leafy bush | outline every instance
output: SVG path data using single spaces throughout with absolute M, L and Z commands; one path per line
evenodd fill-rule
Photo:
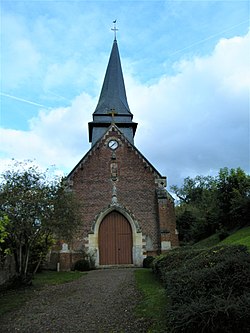
M 151 268 L 152 266 L 152 265 L 154 258 L 153 256 L 146 256 L 148 257 L 144 258 L 143 263 L 143 268 Z
M 228 237 L 230 235 L 229 232 L 225 231 L 227 230 L 223 230 L 218 233 L 219 239 L 221 241 Z
M 88 260 L 86 259 L 81 259 L 77 261 L 76 262 L 74 268 L 74 270 L 81 271 L 89 271 L 90 269 L 90 264 Z
M 169 271 L 178 269 L 184 265 L 186 264 L 187 260 L 191 259 L 199 255 L 204 250 L 196 249 L 195 250 L 191 247 L 187 247 L 183 248 L 179 248 L 171 251 L 166 254 L 158 256 L 154 261 L 152 267 L 153 271 L 160 279 L 164 279 L 164 275 Z
M 96 258 L 96 251 L 95 251 L 91 250 L 93 251 L 88 251 L 87 255 L 87 259 L 89 262 L 90 270 L 94 270 L 96 268 L 95 264 Z
M 160 276 L 166 289 L 169 300 L 169 304 L 166 310 L 167 327 L 171 333 L 188 332 L 197 332 L 212 333 L 219 332 L 232 333 L 240 331 L 247 332 L 250 325 L 250 255 L 245 246 L 220 246 L 205 250 L 190 250 L 174 251 L 158 260 L 154 260 L 154 270 L 160 270 Z
M 187 303 L 171 306 L 167 312 L 167 325 L 170 329 L 167 331 L 170 333 L 178 333 L 182 332 L 189 333 L 197 332 L 208 333 L 239 333 L 237 332 L 245 333 L 249 332 L 249 327 L 250 323 L 249 319 L 250 297 L 249 293 L 239 298 L 232 297 L 228 300 L 219 298 L 200 298 L 199 301 L 191 301 L 188 305 Z

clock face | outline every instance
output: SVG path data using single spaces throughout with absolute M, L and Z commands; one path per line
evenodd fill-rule
M 118 142 L 115 140 L 110 140 L 108 144 L 109 148 L 113 150 L 117 149 L 118 145 Z

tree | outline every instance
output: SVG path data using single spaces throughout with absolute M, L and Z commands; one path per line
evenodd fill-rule
M 9 222 L 9 220 L 7 216 L 2 214 L 2 217 L 0 214 L 0 263 L 5 256 L 8 252 L 8 248 L 6 246 L 6 240 L 8 235 L 7 226 Z
M 180 240 L 185 242 L 192 241 L 196 241 L 207 237 L 214 233 L 219 226 L 218 223 L 218 215 L 219 213 L 217 205 L 217 192 L 215 179 L 210 176 L 196 176 L 194 179 L 188 177 L 184 179 L 184 183 L 182 187 L 172 186 L 171 189 L 177 196 L 179 200 L 176 210 L 177 224 Z
M 214 177 L 208 176 L 197 176 L 193 179 L 189 177 L 185 178 L 182 187 L 172 186 L 171 190 L 175 193 L 179 200 L 176 210 L 177 223 L 177 227 L 179 231 L 180 240 L 185 242 L 192 241 L 197 241 L 207 237 L 213 234 L 217 231 L 227 231 L 247 225 L 250 221 L 250 177 L 241 168 L 233 169 L 224 168 L 219 171 L 219 175 Z
M 13 169 L 7 171 L 2 174 L 2 181 L 0 185 L 0 209 L 2 215 L 7 216 L 8 222 L 4 226 L 5 234 L 4 241 L 15 259 L 16 272 L 18 280 L 22 283 L 29 283 L 31 280 L 31 273 L 34 273 L 40 263 L 53 243 L 55 237 L 64 239 L 70 241 L 79 226 L 80 221 L 77 210 L 77 204 L 72 192 L 68 191 L 63 182 L 57 179 L 51 180 L 47 172 L 40 172 L 37 167 L 33 166 L 29 167 L 22 163 L 16 163 Z
M 250 222 L 250 176 L 245 173 L 241 168 L 233 169 L 224 168 L 220 170 L 217 180 L 217 188 L 218 192 L 219 204 L 221 212 L 220 219 L 223 226 L 230 229 L 235 228 L 246 225 Z

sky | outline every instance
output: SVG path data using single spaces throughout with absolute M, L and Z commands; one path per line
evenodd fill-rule
M 168 186 L 181 185 L 185 177 L 200 175 L 216 175 L 221 167 L 240 168 L 250 173 L 249 128 L 250 48 L 249 17 L 249 1 L 160 1 L 154 0 L 138 1 L 97 1 L 1 0 L 1 31 L 0 144 L 0 173 L 9 168 L 13 159 L 17 161 L 31 160 L 43 168 L 52 167 L 55 173 L 67 175 L 90 148 L 88 140 L 88 126 L 98 101 L 113 41 L 112 21 L 117 19 L 117 37 L 129 106 L 138 125 L 135 137 L 135 145 L 163 176 L 167 176 Z

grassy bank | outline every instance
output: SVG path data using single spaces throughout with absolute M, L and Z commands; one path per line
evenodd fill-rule
M 151 269 L 140 269 L 135 271 L 135 274 L 137 286 L 143 296 L 142 300 L 136 309 L 137 316 L 143 318 L 151 323 L 151 327 L 148 333 L 156 333 L 165 332 L 165 324 L 164 319 L 165 315 L 164 313 L 166 308 L 167 300 L 166 293 L 164 288 L 156 278 Z
M 85 273 L 77 271 L 63 272 L 49 271 L 45 271 L 36 275 L 33 281 L 33 285 L 35 288 L 39 288 L 43 287 L 47 285 L 57 285 L 70 282 L 75 280 L 88 273 Z
M 215 234 L 193 245 L 193 247 L 198 248 L 205 248 L 214 246 L 222 244 L 229 245 L 243 245 L 247 246 L 250 251 L 250 227 L 246 227 L 239 230 L 233 233 L 224 239 L 225 240 L 220 241 L 219 236 L 218 234 Z
M 248 247 L 248 250 L 250 250 L 250 227 L 246 227 L 237 231 L 228 237 L 224 239 L 221 243 L 221 244 L 232 245 L 244 245 Z
M 84 273 L 75 271 L 73 272 L 63 272 L 45 271 L 36 275 L 32 282 L 32 286 L 15 290 L 10 290 L 0 293 L 0 316 L 7 312 L 17 309 L 23 305 L 33 294 L 34 290 L 40 289 L 46 286 L 51 285 L 56 285 L 66 283 L 78 279 L 87 273 Z

